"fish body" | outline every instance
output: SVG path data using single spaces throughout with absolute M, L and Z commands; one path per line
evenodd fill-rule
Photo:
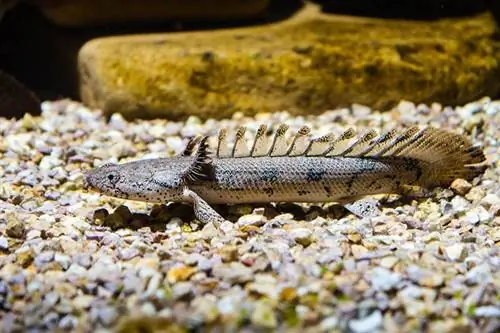
M 369 204 L 349 205 L 355 199 L 369 195 L 385 193 L 399 193 L 404 186 L 414 186 L 426 188 L 449 185 L 455 178 L 473 179 L 485 171 L 483 152 L 461 136 L 439 129 L 414 127 L 400 131 L 395 130 L 382 135 L 369 131 L 360 135 L 350 128 L 339 136 L 328 135 L 312 139 L 306 126 L 292 136 L 286 137 L 288 126 L 281 124 L 273 137 L 266 136 L 267 128 L 262 124 L 250 145 L 243 138 L 247 128 L 239 128 L 233 147 L 227 145 L 225 130 L 220 132 L 214 154 L 208 146 L 208 137 L 193 138 L 180 156 L 170 158 L 148 159 L 119 164 L 108 164 L 87 173 L 86 184 L 102 193 L 122 198 L 152 202 L 184 201 L 193 203 L 197 218 L 205 222 L 222 219 L 209 205 L 214 204 L 260 203 L 271 202 L 340 202 L 359 216 L 372 216 L 376 208 Z

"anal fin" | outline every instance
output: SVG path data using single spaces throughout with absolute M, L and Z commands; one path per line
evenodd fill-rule
M 370 217 L 374 217 L 380 215 L 381 212 L 378 206 L 378 202 L 372 198 L 363 198 L 359 199 L 358 197 L 347 197 L 338 201 L 342 206 L 355 215 L 361 218 Z

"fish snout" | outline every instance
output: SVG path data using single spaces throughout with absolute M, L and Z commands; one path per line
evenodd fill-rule
M 91 177 L 90 173 L 85 173 L 83 179 L 83 188 L 88 190 L 92 188 L 93 186 L 92 187 Z

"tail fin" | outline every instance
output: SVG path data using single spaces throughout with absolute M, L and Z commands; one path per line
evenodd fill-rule
M 357 156 L 360 157 L 397 157 L 417 160 L 422 170 L 422 174 L 419 180 L 419 185 L 426 187 L 441 186 L 448 186 L 455 178 L 462 178 L 470 181 L 484 172 L 487 166 L 483 163 L 486 159 L 481 149 L 473 145 L 463 136 L 451 133 L 447 131 L 428 127 L 422 128 L 415 126 L 401 132 L 393 131 L 376 138 L 366 145 L 366 149 Z

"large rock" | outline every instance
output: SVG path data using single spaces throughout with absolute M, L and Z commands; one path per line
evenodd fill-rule
M 102 38 L 93 40 L 84 45 L 79 54 L 79 69 L 81 77 L 81 96 L 84 102 L 93 107 L 103 108 L 106 113 L 121 112 L 127 117 L 165 117 L 174 119 L 194 115 L 202 117 L 226 117 L 239 110 L 247 114 L 286 109 L 293 114 L 315 113 L 356 102 L 379 108 L 388 108 L 403 99 L 419 102 L 440 102 L 446 104 L 462 104 L 484 95 L 494 95 L 500 91 L 500 42 L 494 39 L 495 24 L 490 14 L 486 13 L 471 17 L 447 19 L 436 21 L 411 21 L 348 17 L 320 13 L 315 6 L 309 5 L 297 15 L 283 22 L 257 27 L 205 32 L 173 33 Z
M 74 27 L 104 25 L 108 26 L 117 23 L 150 22 L 157 22 L 169 20 L 213 20 L 246 18 L 260 14 L 266 9 L 269 0 L 249 0 L 245 1 L 235 0 L 191 0 L 185 1 L 171 0 L 55 0 L 31 0 L 39 5 L 44 15 L 55 24 L 62 26 Z

